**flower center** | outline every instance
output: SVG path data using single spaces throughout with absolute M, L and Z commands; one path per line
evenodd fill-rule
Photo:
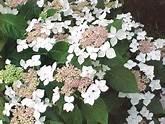
M 92 82 L 92 80 L 86 77 L 82 77 L 80 76 L 81 70 L 80 70 L 72 65 L 70 65 L 67 67 L 65 66 L 59 69 L 57 69 L 57 74 L 55 75 L 55 79 L 59 82 L 63 82 L 64 84 L 62 88 L 61 89 L 61 93 L 69 96 L 69 95 L 73 93 L 77 90 L 80 92 L 85 92 L 87 88 Z
M 149 80 L 146 76 L 142 75 L 141 74 L 139 71 L 132 71 L 135 77 L 137 84 L 139 92 L 140 91 L 144 91 L 146 88 L 146 84 L 149 83 Z
M 99 47 L 105 42 L 108 37 L 108 32 L 105 27 L 101 26 L 94 26 L 96 27 L 91 27 L 85 31 L 82 35 L 82 39 L 80 41 L 81 46 L 84 48 L 88 46 Z
M 141 52 L 145 54 L 150 52 L 155 49 L 154 44 L 149 41 L 143 40 L 139 42 L 139 49 Z
M 18 7 L 16 6 L 24 4 L 28 1 L 26 0 L 6 0 L 6 4 L 10 7 Z
M 16 108 L 12 110 L 13 114 L 13 116 L 11 120 L 10 124 L 34 124 L 35 122 L 35 118 L 33 116 L 34 110 L 31 108 L 26 107 L 22 106 L 16 106 Z

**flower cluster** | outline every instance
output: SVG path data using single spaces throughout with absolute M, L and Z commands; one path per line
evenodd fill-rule
M 115 18 L 111 12 L 122 5 L 117 0 L 113 1 L 107 0 L 101 2 L 98 0 L 78 0 L 74 1 L 64 0 L 37 0 L 36 4 L 39 6 L 42 11 L 38 18 L 34 18 L 28 21 L 28 26 L 24 37 L 16 40 L 16 50 L 18 55 L 23 55 L 23 58 L 16 59 L 17 63 L 11 59 L 11 61 L 6 60 L 6 64 L 4 69 L 0 70 L 0 84 L 6 88 L 2 90 L 5 101 L 3 115 L 7 116 L 10 120 L 10 124 L 36 124 L 52 123 L 61 123 L 60 121 L 70 124 L 66 118 L 71 118 L 73 114 L 75 117 L 83 115 L 86 122 L 102 123 L 108 123 L 108 119 L 104 122 L 104 117 L 97 120 L 99 112 L 107 117 L 108 113 L 106 106 L 112 103 L 112 106 L 122 106 L 122 102 L 117 104 L 118 99 L 126 98 L 130 100 L 129 104 L 127 100 L 127 109 L 125 112 L 129 116 L 124 120 L 129 124 L 155 124 L 155 113 L 149 107 L 155 99 L 159 102 L 162 108 L 165 108 L 165 90 L 162 84 L 164 77 L 160 76 L 164 71 L 163 69 L 165 62 L 165 39 L 155 39 L 147 36 L 147 34 L 143 29 L 143 25 L 134 21 L 130 13 L 124 14 L 118 14 Z M 0 11 L 2 14 L 9 13 L 18 14 L 14 8 L 27 4 L 28 0 L 6 0 L 5 4 L 11 8 L 9 9 L 0 5 Z M 49 120 L 52 118 L 46 114 L 54 112 L 53 116 L 61 116 L 56 120 Z M 157 120 L 164 124 L 165 118 L 161 115 Z M 88 117 L 92 117 L 96 120 L 87 120 L 86 115 L 93 113 Z M 157 68 L 155 62 L 160 62 L 159 64 L 161 71 Z M 30 53 L 30 57 L 26 56 L 26 52 Z M 93 107 L 95 110 L 89 110 Z M 64 113 L 63 110 L 70 113 Z M 79 124 L 76 120 L 74 123 Z M 97 113 L 97 117 L 93 117 Z M 84 120 L 79 118 L 79 121 Z M 1 10 L 6 9 L 5 12 Z M 9 54 L 9 58 L 12 58 Z M 65 118 L 68 114 L 69 116 Z M 1 87 L 0 94 L 1 95 Z

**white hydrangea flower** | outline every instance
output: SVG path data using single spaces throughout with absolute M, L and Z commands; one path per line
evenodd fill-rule
M 143 98 L 143 95 L 140 93 L 129 93 L 127 97 L 131 99 L 131 101 L 130 101 L 132 105 L 136 105 L 139 104 L 140 100 L 144 99 Z
M 155 60 L 160 61 L 161 57 L 161 51 L 160 50 L 156 50 L 154 51 L 149 52 L 151 53 L 147 53 L 147 61 L 151 60 Z
M 119 29 L 117 32 L 117 29 L 115 27 L 111 26 L 110 31 L 109 38 L 111 38 L 110 41 L 111 45 L 114 46 L 117 44 L 118 40 L 121 40 L 126 39 L 126 33 L 123 29 Z
M 104 27 L 109 25 L 109 24 L 113 23 L 113 20 L 109 20 L 105 19 L 107 14 L 108 12 L 109 14 L 109 10 L 106 10 L 106 7 L 102 12 L 100 9 L 96 9 L 95 7 L 93 14 L 96 14 L 96 17 L 99 18 L 92 23 L 92 24 L 97 25 L 104 26 Z M 106 14 L 106 12 L 107 12 L 107 13 Z
M 53 88 L 53 92 L 52 101 L 54 105 L 60 98 L 60 95 L 59 88 L 57 85 L 57 88 L 56 86 L 54 90 Z
M 11 64 L 11 60 L 7 59 L 5 60 L 5 64 Z
M 143 97 L 144 101 L 143 99 L 143 104 L 147 106 L 151 101 L 154 97 L 156 95 L 152 93 L 149 92 L 151 91 L 146 92 L 144 95 L 144 99 Z
M 128 116 L 128 118 L 126 119 L 128 123 L 129 124 L 138 124 L 142 121 L 142 117 L 140 115 L 136 115 L 136 117 L 132 116 Z
M 146 62 L 146 54 L 144 54 L 140 52 L 136 57 L 136 61 L 137 60 L 144 63 Z
M 125 67 L 129 69 L 131 69 L 137 65 L 137 63 L 132 61 L 133 60 L 128 60 L 127 63 L 124 64 L 124 68 Z
M 33 92 L 33 96 L 32 99 L 26 98 L 24 98 L 21 102 L 22 105 L 25 106 L 29 107 L 34 109 L 34 114 L 33 115 L 37 121 L 40 119 L 41 113 L 43 113 L 47 110 L 45 109 L 50 105 L 46 103 L 41 100 L 42 97 L 43 99 L 44 94 L 44 90 L 39 89 Z
M 11 87 L 5 86 L 6 90 L 5 91 L 5 95 L 6 95 L 12 99 L 13 98 L 17 95 L 16 94 L 15 92 Z
M 21 101 L 21 103 L 24 107 L 25 105 L 31 108 L 33 108 L 35 103 L 33 99 L 25 98 Z
M 48 50 L 46 51 L 50 51 L 53 47 L 56 42 L 57 41 L 53 38 L 49 38 L 49 37 L 45 39 L 46 38 L 37 37 L 36 40 L 35 40 L 31 43 L 27 45 L 30 47 L 32 47 L 33 51 L 38 52 L 40 47 L 41 48 Z
M 35 111 L 42 113 L 44 113 L 46 111 L 47 105 L 43 103 L 45 102 L 36 102 L 34 106 Z
M 158 119 L 160 123 L 161 124 L 165 124 L 165 117 L 162 117 Z
M 98 2 L 98 0 L 90 0 L 90 1 L 92 5 L 96 5 Z
M 3 124 L 3 122 L 4 121 L 0 120 L 0 124 Z
M 41 115 L 40 112 L 36 111 L 34 111 L 33 115 L 36 120 L 40 120 L 39 119 Z
M 86 104 L 93 105 L 95 101 L 95 100 L 99 98 L 101 92 L 100 91 L 98 87 L 94 85 L 92 85 L 88 88 L 87 92 L 81 94 L 82 98 L 84 98 L 84 103 Z M 92 89 L 93 91 L 94 92 L 91 91 Z
M 96 69 L 95 71 L 92 66 L 83 66 L 82 69 L 81 76 L 83 77 L 87 77 L 91 79 L 93 79 L 96 73 Z
M 71 102 L 74 102 L 74 97 L 72 96 L 64 96 L 64 99 L 66 103 L 64 104 L 63 109 L 64 110 L 68 112 L 73 111 L 74 108 L 74 104 Z
M 29 24 L 26 30 L 28 32 L 32 31 L 33 28 L 35 24 L 39 23 L 39 20 L 35 19 L 32 19 L 31 23 L 30 21 Z
M 85 53 L 85 49 L 80 49 L 78 45 L 79 44 L 72 44 L 74 45 L 70 45 L 68 52 L 71 53 L 73 53 L 74 52 L 77 57 L 78 55 L 78 61 L 80 65 L 82 64 L 89 55 L 86 51 Z M 93 53 L 94 53 L 94 52 L 93 51 Z M 91 55 L 92 55 L 92 54 L 91 53 Z
M 44 97 L 44 93 L 45 91 L 41 89 L 37 89 L 37 90 L 33 92 L 32 97 L 33 95 L 33 99 L 38 100 L 36 99 L 40 99 Z
M 82 93 L 81 95 L 83 99 L 84 97 L 84 103 L 86 104 L 93 105 L 95 101 L 95 100 L 90 94 L 86 92 L 87 93 Z
M 145 40 L 147 32 L 146 34 L 146 31 L 139 31 L 141 32 L 137 32 L 137 40 Z
M 51 67 L 50 65 L 48 66 L 44 65 L 44 66 L 40 68 L 41 69 L 37 71 L 37 73 L 41 81 L 43 81 L 44 85 L 48 85 L 48 83 L 54 80 L 53 75 L 55 68 L 56 70 L 57 63 L 55 62 Z
M 105 92 L 109 89 L 107 85 L 106 84 L 106 80 L 95 80 L 95 83 L 100 90 L 100 91 Z
M 17 9 L 13 9 L 9 7 L 4 7 L 4 6 L 0 4 L 0 13 L 3 14 L 10 14 L 17 15 L 18 14 L 18 10 Z
M 35 120 L 35 124 L 44 124 L 44 122 L 46 118 L 47 117 L 43 116 L 41 117 L 37 120 Z
M 152 80 L 149 85 L 150 86 L 152 91 L 161 89 L 160 80 Z
M 98 53 L 98 57 L 102 57 L 106 56 L 107 58 L 111 59 L 117 56 L 116 55 L 116 54 L 114 49 L 110 47 L 110 43 L 109 42 L 105 42 L 100 48 L 100 51 Z
M 23 51 L 23 50 L 28 48 L 28 44 L 26 43 L 26 39 L 22 40 L 21 39 L 17 39 L 17 52 L 19 52 Z
M 38 7 L 43 7 L 44 4 L 44 0 L 37 0 L 37 3 Z
M 161 38 L 158 39 L 153 42 L 157 49 L 162 48 L 163 48 L 164 45 L 165 47 L 165 39 L 159 39 Z
M 150 66 L 143 63 L 139 63 L 138 65 L 140 69 L 140 71 L 143 71 L 148 78 L 152 80 L 153 80 L 154 76 L 154 66 Z
M 95 60 L 96 60 L 98 55 L 97 54 L 98 50 L 99 52 L 99 48 L 96 48 L 89 46 L 87 47 L 86 48 L 87 52 L 89 55 L 90 59 Z
M 142 109 L 141 108 L 140 114 L 148 120 L 152 120 L 153 114 L 154 113 L 149 112 L 149 111 L 144 105 Z
M 37 66 L 41 65 L 40 56 L 41 55 L 33 55 L 31 58 L 31 59 L 26 60 L 26 61 L 22 59 L 20 61 L 20 65 L 25 69 L 27 69 L 29 67 Z
M 66 59 L 68 59 L 66 61 L 66 65 L 68 65 L 71 61 L 74 56 L 73 54 L 69 54 Z M 83 63 L 83 62 L 82 61 L 82 63 Z
M 129 50 L 134 53 L 138 50 L 139 43 L 138 43 L 136 39 L 133 39 L 130 45 L 128 46 L 132 49 Z
M 138 123 L 142 121 L 142 118 L 139 114 L 138 116 L 139 113 L 136 108 L 137 107 L 133 106 L 128 110 L 129 115 L 126 119 L 128 123 L 129 124 L 140 124 Z
M 128 111 L 129 115 L 135 115 L 135 116 L 139 114 L 139 112 L 138 112 L 136 107 L 134 106 L 132 106 Z
M 3 109 L 3 114 L 7 116 L 11 116 L 10 115 L 11 108 L 15 105 L 11 103 L 12 104 L 8 103 L 5 103 L 4 110 Z

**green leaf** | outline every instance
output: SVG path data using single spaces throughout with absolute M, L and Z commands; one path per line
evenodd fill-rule
M 0 32 L 3 33 L 1 34 L 6 36 L 14 39 L 21 38 L 23 37 L 25 33 L 25 29 L 26 25 L 27 25 L 25 20 L 24 20 L 22 16 L 17 16 L 9 14 L 3 14 L 5 15 L 0 14 Z
M 117 53 L 120 54 L 123 58 L 128 59 L 129 55 L 128 57 L 129 49 L 129 44 L 130 44 L 128 40 L 121 40 L 123 41 L 118 41 L 117 45 L 114 46 L 115 51 L 119 52 Z
M 77 107 L 79 106 L 75 106 L 74 110 L 71 112 L 67 112 L 63 111 L 61 115 L 65 123 L 66 124 L 82 124 L 82 115 L 80 109 Z
M 137 82 L 136 81 L 135 77 L 132 72 L 123 66 L 116 66 L 110 69 L 112 70 L 108 72 L 107 73 L 105 77 L 105 78 L 109 83 L 112 87 L 114 89 L 121 92 L 132 93 L 138 92 Z
M 49 120 L 44 123 L 46 124 L 65 124 L 63 122 L 57 121 L 55 121 Z
M 118 97 L 118 93 L 114 93 L 110 92 L 109 94 L 105 94 L 102 98 L 104 101 L 107 107 L 108 112 L 110 113 L 114 112 L 112 111 L 115 110 L 120 107 L 123 102 L 123 99 L 121 99 Z
M 0 52 L 1 52 L 6 43 L 7 40 L 6 39 L 4 36 L 0 36 Z
M 3 118 L 3 113 L 2 113 L 4 109 L 4 104 L 5 104 L 5 102 L 3 98 L 0 96 L 0 121 Z M 1 93 L 1 92 L 0 92 Z M 1 94 L 0 95 L 1 95 Z
M 46 10 L 41 13 L 40 16 L 42 19 L 46 19 L 46 18 L 54 15 L 58 10 L 54 9 L 51 8 L 51 9 Z
M 159 100 L 159 98 L 155 97 L 156 98 L 152 99 L 151 103 L 148 105 L 148 109 L 155 114 L 165 114 L 165 110 L 164 112 L 162 105 Z
M 59 41 L 61 42 L 57 42 L 54 46 L 53 49 L 49 51 L 48 56 L 54 60 L 59 63 L 65 63 L 67 55 L 68 55 L 68 51 L 69 47 L 68 43 L 63 41 Z
M 94 105 L 92 106 L 85 104 L 82 103 L 81 106 L 81 110 L 83 115 L 87 121 L 88 124 L 95 124 L 99 123 L 104 124 L 108 124 L 108 112 L 105 104 L 103 100 L 101 99 L 97 99 L 99 100 L 96 100 Z
M 55 110 L 57 109 L 54 109 L 54 105 L 53 107 L 48 107 L 45 113 L 43 114 L 46 116 L 46 120 L 48 120 L 44 123 L 49 124 L 64 124 L 61 119 L 60 117 Z
M 1 92 L 5 90 L 5 84 L 0 84 L 0 92 Z
M 111 25 L 112 26 L 114 27 L 118 30 L 122 28 L 122 20 L 120 19 L 115 19 L 113 23 L 108 26 L 110 32 Z
M 36 3 L 36 0 L 31 0 L 29 1 L 24 5 L 19 8 L 19 12 L 21 12 L 19 14 L 23 16 L 25 20 L 30 20 L 34 18 L 38 18 L 40 13 L 41 13 L 41 8 L 38 7 Z

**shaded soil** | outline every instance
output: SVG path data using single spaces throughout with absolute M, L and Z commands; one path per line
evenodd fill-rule
M 124 5 L 125 3 L 124 7 L 126 12 L 131 12 L 136 21 L 137 21 L 145 25 L 145 29 L 149 34 L 150 35 L 157 37 L 165 37 L 165 0 L 125 0 Z

